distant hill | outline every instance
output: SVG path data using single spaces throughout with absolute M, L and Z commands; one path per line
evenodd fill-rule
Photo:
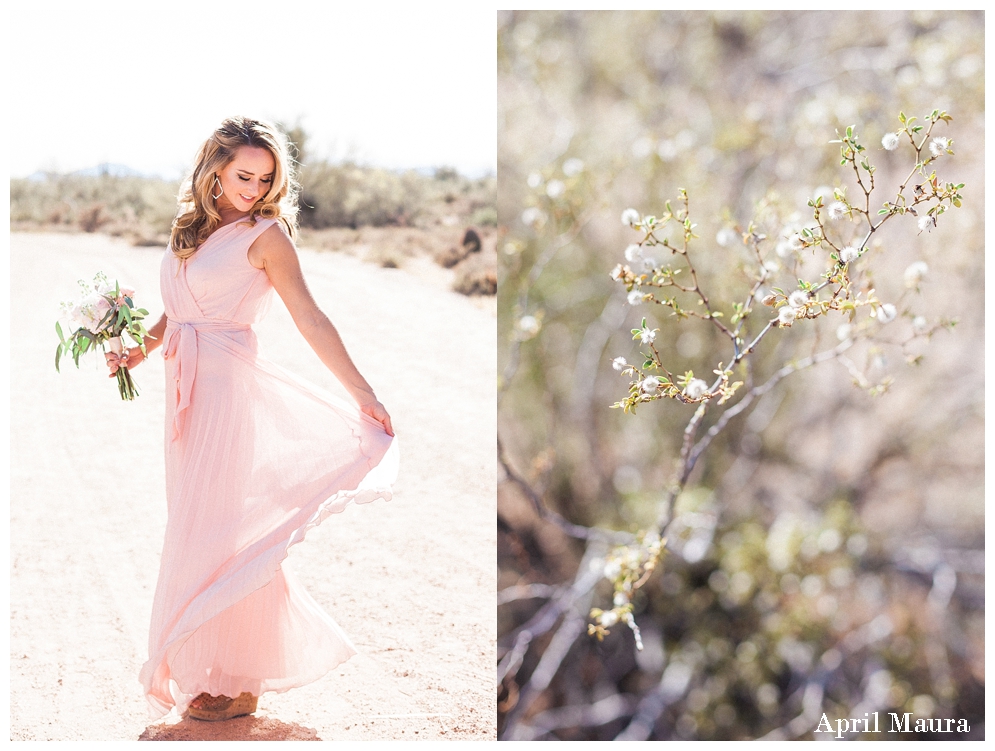
M 155 175 L 147 174 L 124 165 L 109 163 L 104 163 L 64 174 L 42 171 L 36 171 L 24 179 L 35 181 L 43 181 L 52 177 L 65 176 L 98 177 L 104 176 L 119 177 L 131 177 L 155 179 L 162 179 Z

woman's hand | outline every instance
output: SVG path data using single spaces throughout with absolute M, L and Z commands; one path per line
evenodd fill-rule
M 382 403 L 375 401 L 360 407 L 361 411 L 382 424 L 387 434 L 393 437 L 394 433 L 392 429 L 390 417 Z
M 147 358 L 139 347 L 131 347 L 126 352 L 126 356 L 120 356 L 112 352 L 105 352 L 105 360 L 110 372 L 109 377 L 115 377 L 117 370 L 123 366 L 132 369 Z

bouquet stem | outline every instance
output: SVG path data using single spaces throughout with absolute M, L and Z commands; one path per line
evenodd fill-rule
M 122 400 L 133 400 L 139 393 L 127 367 L 119 367 L 116 373 L 117 381 L 119 390 Z

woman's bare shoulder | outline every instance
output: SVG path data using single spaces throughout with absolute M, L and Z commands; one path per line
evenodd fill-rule
M 261 232 L 249 248 L 247 256 L 250 263 L 257 268 L 262 269 L 269 263 L 287 260 L 291 257 L 296 258 L 296 248 L 282 221 L 277 220 L 267 228 Z

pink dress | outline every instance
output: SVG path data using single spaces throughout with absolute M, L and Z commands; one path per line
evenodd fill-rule
M 247 262 L 247 249 L 275 220 L 257 219 L 222 226 L 183 264 L 168 249 L 161 264 L 161 288 L 168 322 L 162 350 L 166 361 L 166 424 L 165 447 L 168 519 L 149 636 L 150 657 L 139 675 L 151 706 L 161 715 L 175 706 L 181 713 L 199 693 L 236 697 L 243 692 L 283 691 L 314 681 L 356 652 L 346 635 L 281 565 L 291 546 L 303 539 L 306 531 L 353 501 L 362 503 L 389 496 L 397 471 L 397 447 L 380 424 L 348 404 L 259 357 L 252 325 L 264 315 L 274 294 L 266 273 Z

